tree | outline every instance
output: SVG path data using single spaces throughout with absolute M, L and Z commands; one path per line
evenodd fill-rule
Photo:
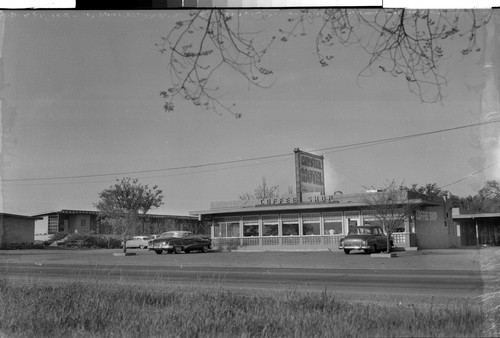
M 412 184 L 411 187 L 401 186 L 404 189 L 415 192 L 419 194 L 430 198 L 439 197 L 446 197 L 450 194 L 449 191 L 443 189 L 438 186 L 437 183 L 427 183 L 427 184 L 423 186 L 419 186 L 418 184 Z
M 270 198 L 271 199 L 279 197 L 279 185 L 271 186 L 268 185 L 266 181 L 265 177 L 262 177 L 262 185 L 259 186 L 255 189 L 253 194 L 248 193 L 248 192 L 241 195 L 238 197 L 242 200 L 262 199 L 266 199 Z
M 217 95 L 220 90 L 216 80 L 216 73 L 227 66 L 245 81 L 257 87 L 266 88 L 272 86 L 274 72 L 263 65 L 264 58 L 270 48 L 277 44 L 277 40 L 285 43 L 293 38 L 308 35 L 308 29 L 315 30 L 315 54 L 320 66 L 329 66 L 335 58 L 331 50 L 337 46 L 356 46 L 368 54 L 370 60 L 360 71 L 359 76 L 369 76 L 376 72 L 384 72 L 396 78 L 404 78 L 410 91 L 414 93 L 424 102 L 438 102 L 442 100 L 442 88 L 447 84 L 446 71 L 439 68 L 441 61 L 454 51 L 445 52 L 445 41 L 455 37 L 463 38 L 463 44 L 457 52 L 466 55 L 480 50 L 477 43 L 479 29 L 489 21 L 493 12 L 489 10 L 445 10 L 375 9 L 369 10 L 346 8 L 288 10 L 280 13 L 287 19 L 277 32 L 267 32 L 268 38 L 262 30 L 257 33 L 252 32 L 240 18 L 240 11 L 219 9 L 191 11 L 186 19 L 177 21 L 174 28 L 156 45 L 161 53 L 167 53 L 172 86 L 161 92 L 165 102 L 164 110 L 174 111 L 174 98 L 181 97 L 207 109 L 228 111 L 238 117 L 242 116 L 233 111 L 233 106 L 222 102 Z
M 404 225 L 405 220 L 412 216 L 419 204 L 413 203 L 409 198 L 406 190 L 401 189 L 401 185 L 396 184 L 394 180 L 385 184 L 384 189 L 380 189 L 376 192 L 359 195 L 359 198 L 362 203 L 366 205 L 366 208 L 373 212 L 373 216 L 382 227 L 387 236 L 387 244 L 388 252 L 391 251 L 390 239 L 392 234 L 399 228 Z
M 480 212 L 488 212 L 486 213 L 500 212 L 500 182 L 493 180 L 488 180 L 485 184 L 485 186 L 479 190 L 477 196 L 474 196 Z
M 140 222 L 144 222 L 144 217 L 140 217 L 145 214 L 153 207 L 157 208 L 163 204 L 162 199 L 163 199 L 162 190 L 155 185 L 151 188 L 147 185 L 141 184 L 138 179 L 127 177 L 120 180 L 116 179 L 117 183 L 102 191 L 99 195 L 100 201 L 95 206 L 99 212 L 99 218 L 109 223 L 112 227 L 114 233 L 122 234 L 123 242 L 123 252 L 126 253 L 126 245 L 127 237 L 131 232 L 136 230 L 137 226 Z

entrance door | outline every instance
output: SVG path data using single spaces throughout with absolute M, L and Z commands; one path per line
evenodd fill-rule
M 348 219 L 347 225 L 348 223 L 348 232 L 351 228 L 356 227 L 359 225 L 359 220 L 357 219 L 352 219 L 348 218 L 347 221 Z

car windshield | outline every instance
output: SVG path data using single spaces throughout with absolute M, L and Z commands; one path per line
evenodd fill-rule
M 166 233 L 162 233 L 160 237 L 175 237 L 176 235 L 176 233 L 174 232 L 164 232 Z
M 356 234 L 372 234 L 372 230 L 369 228 L 352 228 L 349 230 L 349 234 L 355 235 Z

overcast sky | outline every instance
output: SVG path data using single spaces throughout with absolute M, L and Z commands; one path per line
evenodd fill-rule
M 457 52 L 440 65 L 447 71 L 449 81 L 442 103 L 422 104 L 419 97 L 409 92 L 404 80 L 382 73 L 360 78 L 358 74 L 367 63 L 367 56 L 357 47 L 335 49 L 335 61 L 328 67 L 321 67 L 314 54 L 314 29 L 309 35 L 273 45 L 265 61 L 266 66 L 274 71 L 274 84 L 269 90 L 251 87 L 228 69 L 219 74 L 222 98 L 229 103 L 236 102 L 235 112 L 243 114 L 239 120 L 227 113 L 217 114 L 178 100 L 174 112 L 165 113 L 159 92 L 169 86 L 168 59 L 154 46 L 187 11 L 123 12 L 15 12 L 6 11 L 3 44 L 3 191 L 3 211 L 29 215 L 58 209 L 93 209 L 100 192 L 124 176 L 139 177 L 144 184 L 157 185 L 164 191 L 165 205 L 152 212 L 184 215 L 193 210 L 208 209 L 211 201 L 236 200 L 240 194 L 253 191 L 264 177 L 284 193 L 295 183 L 293 148 L 325 156 L 326 192 L 357 193 L 367 187 L 380 187 L 392 179 L 409 184 L 436 183 L 461 196 L 477 193 L 487 179 L 497 178 L 499 167 L 492 162 L 477 164 L 481 151 L 474 139 L 479 127 L 466 128 L 342 151 L 321 149 L 448 129 L 479 122 L 482 73 L 481 52 L 464 58 Z M 287 12 L 265 11 L 243 11 L 241 19 L 263 30 L 268 37 L 285 23 Z M 231 161 L 235 163 L 180 169 L 175 168 Z M 236 161 L 275 155 L 287 155 L 245 162 Z M 456 50 L 462 49 L 458 39 L 449 43 Z

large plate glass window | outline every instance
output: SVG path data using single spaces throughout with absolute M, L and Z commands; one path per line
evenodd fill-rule
M 278 227 L 279 221 L 278 223 L 279 218 L 278 215 L 266 215 L 262 216 L 262 235 L 265 236 L 278 236 Z
M 283 214 L 285 215 L 281 215 L 282 221 L 282 235 L 284 236 L 288 236 L 299 235 L 299 223 L 298 214 Z
M 215 219 L 214 224 L 214 237 L 240 237 L 240 223 L 239 218 L 221 218 Z
M 324 234 L 327 235 L 342 234 L 342 228 L 343 230 L 342 221 L 342 212 L 331 212 L 327 213 L 323 213 L 324 223 Z
M 377 219 L 375 210 L 364 210 L 362 211 L 363 225 L 379 225 Z
M 243 236 L 246 237 L 255 237 L 259 236 L 259 221 L 258 216 L 253 216 L 249 217 L 243 217 Z
M 309 213 L 307 214 L 302 214 L 302 219 L 303 235 L 320 235 L 320 214 L 318 213 Z

